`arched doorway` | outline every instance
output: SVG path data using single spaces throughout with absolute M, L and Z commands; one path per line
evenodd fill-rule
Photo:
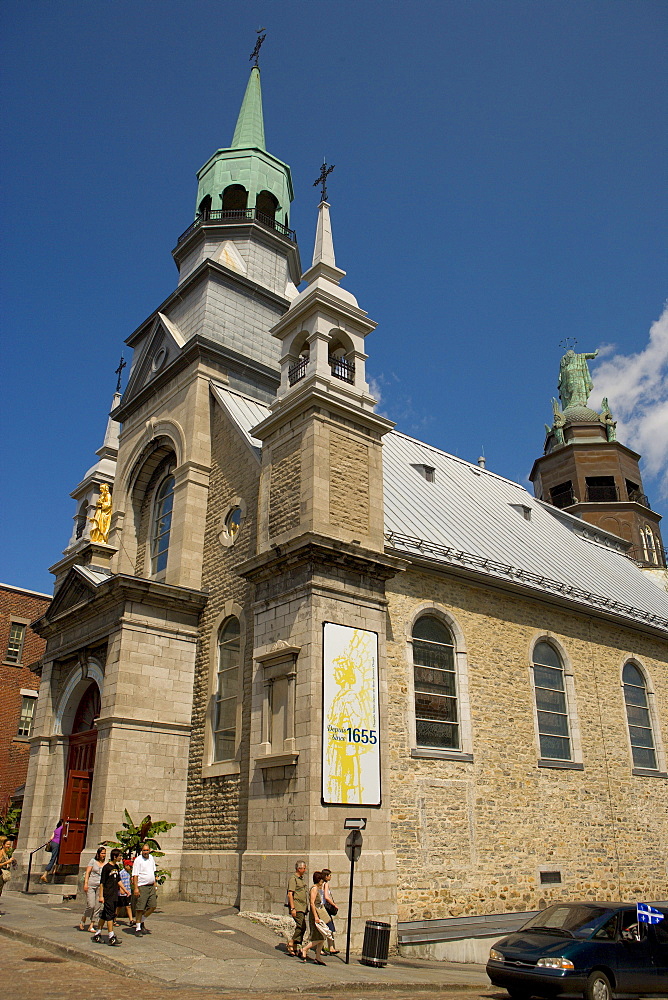
M 75 712 L 69 739 L 69 748 L 61 815 L 64 820 L 59 859 L 60 865 L 79 865 L 81 853 L 85 844 L 97 738 L 94 722 L 100 712 L 100 693 L 96 682 L 91 682 L 82 694 Z

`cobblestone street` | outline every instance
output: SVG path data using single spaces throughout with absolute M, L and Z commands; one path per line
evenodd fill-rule
M 81 1000 L 89 997 L 93 1000 L 119 1000 L 125 996 L 136 1000 L 204 1000 L 212 996 L 223 995 L 229 997 L 246 996 L 255 1000 L 295 1000 L 295 996 L 313 997 L 322 1000 L 341 997 L 344 991 L 348 1000 L 363 1000 L 388 997 L 392 1000 L 433 1000 L 441 996 L 451 1000 L 508 1000 L 507 995 L 487 989 L 436 989 L 428 990 L 373 988 L 341 991 L 324 985 L 316 991 L 303 992 L 299 988 L 300 967 L 295 962 L 295 990 L 242 993 L 236 990 L 226 990 L 223 983 L 220 989 L 208 987 L 191 988 L 162 986 L 131 979 L 89 966 L 7 938 L 0 937 L 0 966 L 2 974 L 4 996 L 13 1000 Z M 327 970 L 323 969 L 323 984 L 327 984 Z

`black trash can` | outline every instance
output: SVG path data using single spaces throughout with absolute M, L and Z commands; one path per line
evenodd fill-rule
M 386 967 L 388 957 L 391 925 L 382 921 L 368 920 L 365 925 L 365 932 L 364 936 L 361 963 L 367 965 L 375 967 Z

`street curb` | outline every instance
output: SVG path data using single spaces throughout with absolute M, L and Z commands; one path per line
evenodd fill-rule
M 57 955 L 62 955 L 74 961 L 78 961 L 130 979 L 149 983 L 166 989 L 183 990 L 183 983 L 175 984 L 147 974 L 140 974 L 125 966 L 119 966 L 114 960 L 97 953 L 90 954 L 70 946 L 57 943 L 29 932 L 5 926 L 0 923 L 0 935 L 14 939 Z M 347 993 L 352 990 L 373 994 L 381 991 L 390 992 L 408 991 L 437 992 L 447 993 L 485 990 L 494 987 L 475 984 L 437 983 L 379 983 L 359 982 L 333 983 L 329 981 L 326 985 L 327 994 Z M 211 992 L 215 990 L 218 994 L 244 993 L 250 995 L 268 992 L 265 988 L 260 990 L 235 988 L 229 989 L 219 986 L 200 986 L 193 984 L 187 988 Z M 312 995 L 321 988 L 312 984 L 307 986 L 295 986 L 275 989 L 278 992 Z

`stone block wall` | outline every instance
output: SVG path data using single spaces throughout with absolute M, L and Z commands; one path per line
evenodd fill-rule
M 248 767 L 248 743 L 253 640 L 252 619 L 249 609 L 251 587 L 235 571 L 235 567 L 255 551 L 259 462 L 219 404 L 211 399 L 211 474 L 204 543 L 203 587 L 208 590 L 209 599 L 201 618 L 195 674 L 186 817 L 184 865 L 181 887 L 184 898 L 198 899 L 202 891 L 214 901 L 233 906 L 238 900 L 238 856 L 244 845 L 246 832 L 245 807 Z M 240 619 L 242 630 L 242 670 L 237 757 L 223 774 L 202 772 L 211 762 L 206 756 L 210 748 L 207 738 L 207 726 L 211 725 L 209 707 L 218 628 L 231 606 Z M 243 521 L 233 545 L 222 545 L 220 539 L 226 513 L 238 502 L 243 508 Z M 212 897 L 211 886 L 218 886 Z
M 424 573 L 414 569 L 388 584 L 391 639 L 388 644 L 390 750 L 386 758 L 393 808 L 392 835 L 397 855 L 399 920 L 418 920 L 538 908 L 559 898 L 665 898 L 668 869 L 668 778 L 634 775 L 620 674 L 624 662 L 632 655 L 645 667 L 654 689 L 658 719 L 668 726 L 668 670 L 665 642 L 630 626 L 625 627 L 491 586 L 473 585 L 446 573 Z M 413 700 L 410 633 L 416 614 L 432 606 L 456 620 L 467 649 L 472 759 L 414 757 L 411 730 Z M 569 705 L 574 742 L 579 744 L 574 768 L 541 767 L 531 675 L 531 644 L 540 637 L 550 636 L 567 657 L 573 677 L 574 694 Z M 546 885 L 540 883 L 540 870 L 560 870 L 562 884 Z

